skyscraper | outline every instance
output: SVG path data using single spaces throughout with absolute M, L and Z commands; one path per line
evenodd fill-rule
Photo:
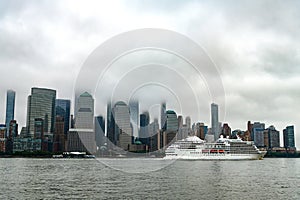
M 120 101 L 115 104 L 113 109 L 112 110 L 113 117 L 115 122 L 115 139 L 116 137 L 118 142 L 118 146 L 119 146 L 125 150 L 128 150 L 130 145 L 132 144 L 132 130 L 130 122 L 130 113 L 129 108 L 124 102 Z
M 9 90 L 7 91 L 6 108 L 6 117 L 5 121 L 7 133 L 6 134 L 8 137 L 9 127 L 10 121 L 14 119 L 14 115 L 15 101 L 15 91 L 11 90 Z
M 62 99 L 56 99 L 55 106 L 55 115 L 58 116 L 63 117 L 64 123 L 64 134 L 66 134 L 70 127 L 69 128 L 70 122 L 70 108 L 71 104 L 70 100 Z
M 85 92 L 79 96 L 77 100 L 77 104 L 75 110 L 75 128 L 78 129 L 93 129 L 94 113 L 94 100 L 92 96 L 87 92 Z
M 295 148 L 295 144 L 294 131 L 294 126 L 287 126 L 286 129 L 283 130 L 284 142 L 284 147 L 287 148 Z
M 105 130 L 105 121 L 103 116 L 96 116 L 95 119 L 95 138 L 97 147 L 99 147 L 99 148 L 105 144 L 106 143 Z
M 271 148 L 276 147 L 280 147 L 280 140 L 279 131 L 276 130 L 274 126 L 271 126 L 267 129 L 268 133 L 268 147 Z
M 139 123 L 139 102 L 135 100 L 129 102 L 130 116 L 130 120 L 132 125 L 133 131 L 133 135 L 137 137 L 138 135 L 138 131 L 139 131 L 138 127 Z
M 254 143 L 257 147 L 263 147 L 264 145 L 264 136 L 265 124 L 263 123 L 258 122 L 254 122 L 253 127 L 252 125 L 251 138 L 253 139 Z
M 75 112 L 75 129 L 70 129 L 68 135 L 68 151 L 86 151 L 92 154 L 96 152 L 96 147 L 94 127 L 94 100 L 92 96 L 92 95 L 87 92 L 84 92 L 78 97 L 76 101 Z
M 172 110 L 168 110 L 166 113 L 166 130 L 168 131 L 172 131 L 177 132 L 178 130 L 178 121 L 176 112 Z
M 161 124 L 160 122 L 161 129 L 164 129 L 165 131 L 166 127 L 166 104 L 164 101 L 161 105 L 161 114 L 160 112 L 161 116 Z
M 211 118 L 212 134 L 214 134 L 214 140 L 217 140 L 219 137 L 220 132 L 219 127 L 218 110 L 218 105 L 214 103 L 212 103 L 211 106 Z
M 149 112 L 142 112 L 144 113 L 140 114 L 140 130 L 139 137 L 140 141 L 144 144 L 149 145 L 150 140 L 149 137 L 149 123 L 150 121 Z
M 34 132 L 34 128 L 35 118 L 39 118 L 43 119 L 44 123 L 44 133 L 53 133 L 54 129 L 55 113 L 55 107 L 56 91 L 51 89 L 41 88 L 32 88 L 31 91 L 31 96 L 30 94 L 28 98 L 27 109 L 27 122 L 26 124 L 29 135 L 33 136 Z
M 107 114 L 106 123 L 107 121 L 106 129 L 106 133 L 108 140 L 109 138 L 108 145 L 114 144 L 115 146 L 117 142 L 117 140 L 115 136 L 115 129 L 114 129 L 115 127 L 114 118 L 112 114 L 112 106 L 110 101 L 107 105 Z
M 191 119 L 188 115 L 185 119 L 185 123 L 188 129 L 191 129 Z

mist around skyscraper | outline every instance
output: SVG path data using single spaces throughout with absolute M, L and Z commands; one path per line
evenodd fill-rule
M 246 124 L 246 130 L 232 129 L 228 122 L 220 122 L 219 117 L 218 104 L 214 103 L 210 104 L 211 112 L 211 126 L 200 121 L 193 122 L 190 116 L 183 116 L 168 106 L 167 100 L 161 102 L 158 114 L 159 118 L 152 117 L 148 110 L 140 110 L 140 103 L 137 99 L 129 102 L 120 101 L 110 102 L 106 103 L 106 112 L 99 115 L 95 115 L 95 100 L 91 93 L 84 92 L 76 97 L 74 108 L 74 115 L 71 111 L 72 103 L 70 99 L 61 99 L 57 98 L 57 92 L 53 89 L 33 87 L 27 101 L 27 116 L 26 125 L 21 128 L 14 117 L 15 103 L 16 93 L 12 90 L 7 90 L 6 117 L 5 123 L 0 125 L 0 152 L 11 154 L 25 152 L 40 152 L 65 153 L 72 156 L 84 155 L 91 154 L 99 156 L 115 156 L 119 155 L 128 156 L 138 155 L 138 153 L 146 153 L 158 156 L 162 155 L 166 147 L 176 141 L 184 139 L 190 136 L 196 136 L 203 140 L 210 142 L 214 142 L 221 136 L 229 138 L 240 138 L 245 141 L 253 141 L 257 147 L 273 152 L 296 152 L 294 126 L 289 124 L 281 133 L 274 125 L 267 126 L 262 122 L 254 122 L 248 121 Z M 282 135 L 283 141 L 279 142 Z

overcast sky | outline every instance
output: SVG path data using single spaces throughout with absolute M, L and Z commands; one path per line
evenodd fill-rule
M 5 122 L 5 112 L 6 90 L 11 89 L 16 90 L 16 112 L 15 116 L 20 126 L 25 126 L 27 97 L 32 86 L 57 89 L 57 98 L 64 98 L 73 99 L 73 89 L 76 78 L 83 64 L 92 51 L 108 39 L 123 32 L 141 28 L 158 28 L 171 30 L 185 35 L 202 46 L 218 68 L 225 91 L 225 114 L 221 113 L 220 120 L 229 123 L 232 129 L 246 129 L 247 120 L 265 122 L 266 126 L 273 125 L 282 133 L 282 129 L 289 125 L 295 125 L 298 148 L 300 144 L 300 135 L 297 131 L 300 123 L 300 1 L 292 1 L 176 1 L 172 0 L 164 1 L 66 1 L 7 1 L 0 1 L 0 67 L 1 71 L 0 92 L 0 122 Z M 200 121 L 210 124 L 209 101 L 201 105 L 200 113 L 177 112 L 184 115 L 190 115 L 193 122 Z M 99 104 L 96 110 L 96 114 L 102 114 L 103 108 Z M 192 105 L 185 101 L 180 104 Z

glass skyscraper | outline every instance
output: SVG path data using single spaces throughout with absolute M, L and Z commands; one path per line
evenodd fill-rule
M 133 134 L 134 136 L 138 136 L 139 127 L 138 129 L 139 121 L 139 105 L 138 101 L 137 101 L 134 100 L 129 102 L 130 115 L 130 119 L 132 126 L 133 130 Z
M 176 112 L 172 111 L 173 110 L 168 110 L 166 113 L 166 130 L 168 131 L 172 131 L 177 132 L 178 130 L 178 121 Z
M 294 148 L 295 146 L 294 130 L 294 126 L 287 126 L 286 129 L 283 130 L 284 142 L 284 147 L 287 148 Z
M 70 100 L 62 99 L 56 99 L 55 106 L 55 115 L 58 116 L 63 117 L 64 123 L 64 134 L 67 134 L 68 129 L 69 131 L 70 119 L 70 107 L 71 103 Z
M 31 91 L 31 96 L 30 94 L 28 98 L 27 109 L 27 131 L 32 137 L 34 134 L 34 127 L 35 119 L 39 118 L 44 120 L 44 132 L 45 134 L 49 133 L 53 133 L 54 129 L 55 115 L 55 107 L 56 91 L 51 89 L 43 88 L 32 88 Z
M 15 91 L 11 90 L 8 90 L 7 92 L 6 109 L 6 115 L 5 124 L 7 129 L 7 133 L 5 134 L 8 134 L 9 130 L 9 125 L 11 120 L 14 120 L 14 116 L 15 100 Z
M 218 105 L 214 103 L 212 103 L 211 106 L 211 122 L 212 130 L 211 128 L 213 135 L 214 133 L 214 140 L 217 140 L 219 137 L 220 132 L 219 127 L 218 111 Z

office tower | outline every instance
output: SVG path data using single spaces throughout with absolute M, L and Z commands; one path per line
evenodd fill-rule
M 6 150 L 6 125 L 4 124 L 0 124 L 0 152 L 3 152 L 3 154 Z
M 280 147 L 280 138 L 279 131 L 276 130 L 274 126 L 271 126 L 267 129 L 268 133 L 268 146 L 269 148 Z
M 218 110 L 218 105 L 214 103 L 212 103 L 211 106 L 211 123 L 212 129 L 211 127 L 212 133 L 214 136 L 214 140 L 217 140 L 219 137 L 220 132 L 219 127 Z
M 41 118 L 35 118 L 34 127 L 34 139 L 44 139 L 44 120 Z
M 14 138 L 18 136 L 18 125 L 16 120 L 11 120 L 9 126 L 9 136 L 7 137 L 11 138 Z
M 56 116 L 55 129 L 53 143 L 53 152 L 61 152 L 65 151 L 65 135 L 64 130 L 65 132 L 64 126 L 65 124 L 64 117 L 63 117 L 59 115 Z
M 161 116 L 161 124 L 160 122 L 161 129 L 165 130 L 166 128 L 166 104 L 164 101 L 161 105 L 161 114 L 160 112 Z
M 247 129 L 250 135 L 251 135 L 252 131 L 253 125 L 250 120 L 249 122 L 248 120 L 247 125 Z M 253 140 L 252 138 L 251 140 Z
M 130 120 L 132 125 L 133 131 L 133 135 L 137 137 L 138 136 L 139 128 L 139 102 L 135 100 L 131 101 L 129 103 L 130 116 Z
M 265 124 L 263 123 L 258 122 L 254 122 L 253 126 L 252 124 L 251 138 L 253 139 L 254 143 L 257 147 L 264 147 L 264 136 Z
M 194 130 L 196 136 L 203 140 L 204 140 L 206 136 L 208 131 L 208 127 L 207 126 L 206 127 L 204 123 L 198 123 L 200 122 L 196 123 Z
M 106 130 L 106 135 L 108 139 L 108 144 L 109 148 L 112 148 L 114 144 L 115 146 L 117 143 L 117 138 L 115 136 L 115 123 L 114 116 L 112 114 L 112 106 L 110 102 L 107 105 L 107 112 L 106 125 L 107 123 Z
M 230 126 L 226 123 L 224 123 L 222 128 L 222 132 L 221 132 L 224 137 L 231 137 L 231 130 Z
M 185 120 L 185 123 L 188 129 L 191 129 L 191 119 L 188 115 Z
M 94 100 L 92 96 L 87 92 L 85 92 L 79 96 L 77 100 L 77 104 L 75 108 L 75 128 L 78 129 L 93 129 L 94 113 Z
M 140 128 L 139 139 L 143 144 L 148 145 L 149 145 L 150 140 L 149 135 L 149 129 L 148 131 L 149 127 L 148 128 L 150 120 L 149 112 L 142 112 L 144 113 L 140 114 Z
M 169 131 L 173 131 L 177 132 L 178 130 L 178 121 L 176 112 L 171 110 L 168 110 L 166 113 L 166 130 Z
M 71 117 L 70 121 L 71 119 L 70 124 L 70 128 L 73 129 L 75 128 L 75 122 L 74 115 L 71 115 Z
M 7 134 L 5 135 L 8 135 L 9 129 L 9 127 L 10 121 L 14 119 L 14 115 L 15 101 L 15 91 L 11 90 L 9 90 L 7 91 L 6 106 L 6 115 L 5 122 L 7 130 Z
M 283 130 L 284 146 L 286 148 L 295 148 L 295 144 L 294 131 L 294 126 L 288 126 Z
M 35 118 L 39 118 L 43 119 L 44 123 L 44 133 L 47 134 L 53 133 L 54 129 L 55 113 L 55 107 L 56 91 L 51 89 L 41 88 L 32 88 L 31 91 L 31 96 L 30 94 L 28 98 L 27 109 L 27 121 L 26 125 L 27 127 L 27 131 L 31 137 L 34 133 L 34 128 Z
M 95 119 L 95 138 L 97 147 L 100 148 L 100 147 L 105 145 L 106 141 L 105 132 L 105 121 L 103 116 L 96 116 Z
M 130 114 L 129 107 L 123 102 L 120 101 L 115 104 L 113 109 L 112 110 L 113 117 L 115 122 L 115 137 L 117 140 L 118 146 L 125 150 L 128 150 L 130 145 L 132 144 L 132 128 L 130 122 Z
M 183 126 L 183 118 L 180 114 L 178 117 L 178 129 L 181 129 Z
M 159 126 L 158 119 L 154 119 L 154 121 L 149 125 L 149 129 L 148 132 L 149 130 L 150 141 L 149 148 L 150 152 L 152 152 L 158 150 L 158 138 Z
M 68 131 L 70 127 L 69 128 L 70 122 L 70 108 L 71 104 L 70 100 L 62 99 L 56 99 L 55 106 L 55 112 L 56 110 L 55 116 L 58 116 L 63 117 L 64 123 L 64 134 L 67 134 Z
M 269 130 L 267 129 L 265 129 L 263 133 L 264 135 L 264 147 L 268 149 L 269 147 L 270 149 L 269 140 Z
M 68 133 L 68 145 L 67 147 L 68 151 L 84 151 L 93 154 L 96 152 L 96 147 L 94 127 L 94 100 L 92 96 L 88 92 L 84 92 L 78 97 L 76 101 L 77 103 L 75 107 L 75 129 L 70 129 Z

